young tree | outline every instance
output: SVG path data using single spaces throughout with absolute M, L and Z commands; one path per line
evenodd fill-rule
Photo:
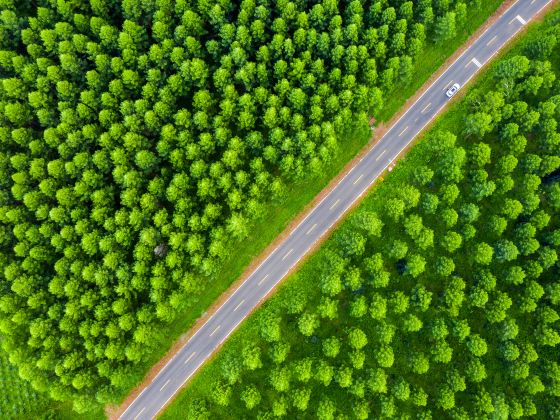
M 272 386 L 276 391 L 281 392 L 285 392 L 289 390 L 290 384 L 290 370 L 286 367 L 278 367 L 274 369 L 270 372 L 269 380 Z
M 491 246 L 486 243 L 482 242 L 475 245 L 473 252 L 473 259 L 477 264 L 484 265 L 489 265 L 493 259 L 494 250 Z
M 298 326 L 299 330 L 303 335 L 308 337 L 311 336 L 319 325 L 319 321 L 316 315 L 308 312 L 307 312 L 300 316 L 298 322 Z
M 324 340 L 322 345 L 325 356 L 331 358 L 336 358 L 338 355 L 340 351 L 340 347 L 341 345 L 340 341 L 337 337 L 333 336 Z
M 331 400 L 327 398 L 323 398 L 319 403 L 318 408 L 316 413 L 318 420 L 333 420 L 336 410 L 336 406 Z
M 317 363 L 315 378 L 325 386 L 328 386 L 332 380 L 334 373 L 334 368 L 325 362 L 325 361 L 321 360 Z
M 436 20 L 434 31 L 434 40 L 439 43 L 442 43 L 456 36 L 456 14 L 453 12 L 448 12 Z
M 387 376 L 384 370 L 380 368 L 375 368 L 368 371 L 368 375 L 367 384 L 369 390 L 374 394 L 379 393 L 383 394 L 387 392 Z
M 348 336 L 348 338 L 350 346 L 354 349 L 359 350 L 363 348 L 368 342 L 367 336 L 366 335 L 361 329 L 357 328 L 353 328 L 349 331 Z
M 261 400 L 261 395 L 257 389 L 254 385 L 250 385 L 245 387 L 241 394 L 241 400 L 244 402 L 247 409 L 251 410 L 259 404 Z
M 311 394 L 311 390 L 307 388 L 300 388 L 292 391 L 292 403 L 295 408 L 300 411 L 306 411 L 310 400 Z

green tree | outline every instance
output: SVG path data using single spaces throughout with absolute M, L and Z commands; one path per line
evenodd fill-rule
M 453 12 L 447 12 L 446 14 L 438 18 L 435 23 L 434 34 L 434 40 L 439 43 L 442 43 L 456 36 L 456 14 Z
M 475 245 L 473 252 L 473 257 L 474 261 L 478 264 L 485 265 L 489 265 L 491 262 L 494 254 L 494 250 L 491 246 L 486 243 L 482 242 Z
M 447 411 L 455 407 L 455 399 L 453 390 L 447 385 L 443 385 L 443 386 L 439 388 L 436 398 L 436 403 L 438 407 L 445 411 Z
M 241 400 L 244 402 L 247 409 L 251 410 L 259 404 L 261 400 L 261 396 L 257 388 L 253 385 L 247 385 L 241 393 Z
M 323 420 L 330 420 L 334 419 L 334 417 L 336 410 L 336 406 L 331 400 L 327 398 L 323 398 L 319 403 L 316 414 L 318 419 Z
M 359 350 L 363 348 L 368 342 L 367 336 L 366 335 L 361 329 L 357 328 L 353 328 L 349 331 L 348 335 L 349 345 L 353 348 L 357 350 Z
M 269 380 L 272 386 L 276 391 L 281 392 L 285 392 L 289 390 L 290 384 L 290 370 L 286 367 L 278 367 L 274 369 L 270 372 Z
M 308 313 L 304 313 L 299 317 L 298 324 L 299 331 L 305 336 L 311 336 L 315 331 L 319 325 L 319 321 L 315 314 Z
M 300 411 L 306 411 L 311 397 L 311 390 L 307 388 L 300 388 L 292 391 L 292 403 L 295 408 Z
M 333 336 L 328 338 L 324 340 L 322 345 L 323 351 L 326 357 L 335 358 L 337 357 L 340 351 L 340 347 L 341 345 L 340 341 L 337 337 Z

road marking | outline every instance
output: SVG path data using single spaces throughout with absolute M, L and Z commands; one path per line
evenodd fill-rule
M 245 299 L 243 299 L 235 308 L 233 311 L 234 313 L 245 301 Z
M 452 80 L 446 85 L 445 90 L 449 89 L 454 83 L 454 80 Z
M 259 281 L 258 286 L 261 286 L 264 281 L 269 277 L 269 274 L 267 274 Z
M 334 204 L 330 207 L 330 210 L 332 210 L 337 206 L 340 201 L 340 199 L 337 199 Z
M 363 175 L 362 173 L 353 183 L 354 186 L 356 184 L 362 179 Z
M 406 127 L 405 127 L 399 135 L 400 138 L 408 129 L 410 127 L 408 126 Z
M 424 114 L 431 106 L 432 105 L 431 102 L 429 103 L 422 109 L 421 113 Z
M 519 15 L 516 16 L 516 17 L 512 19 L 509 23 L 510 25 L 515 21 L 517 20 L 518 21 L 523 25 L 525 25 L 527 22 Z
M 196 354 L 197 353 L 193 351 L 189 357 L 185 360 L 184 364 L 187 364 Z
M 293 248 L 291 249 L 286 253 L 282 259 L 283 262 L 293 251 Z
M 308 235 L 316 228 L 317 224 L 316 223 L 307 231 L 306 235 Z
M 220 329 L 221 325 L 217 326 L 209 336 L 211 337 Z
M 386 149 L 382 151 L 380 155 L 376 158 L 376 162 L 377 161 L 385 154 L 387 150 Z
M 169 384 L 170 380 L 169 378 L 165 383 L 160 389 L 160 392 Z
M 137 420 L 140 415 L 145 411 L 145 407 L 143 407 L 141 411 L 134 417 L 134 420 Z
M 497 35 L 496 35 L 485 45 L 488 46 L 489 46 L 497 39 Z
M 473 57 L 471 61 L 479 68 L 483 67 L 482 66 L 482 65 L 477 59 Z

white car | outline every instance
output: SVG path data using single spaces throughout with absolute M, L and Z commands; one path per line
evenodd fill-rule
M 460 86 L 458 83 L 454 83 L 446 92 L 446 94 L 449 98 L 453 97 L 460 88 Z

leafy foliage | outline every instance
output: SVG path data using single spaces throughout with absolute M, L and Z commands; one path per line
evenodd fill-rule
M 0 327 L 5 347 L 38 390 L 48 390 L 55 400 L 73 399 L 77 411 L 118 399 L 136 380 L 164 325 L 195 302 L 217 272 L 233 243 L 246 237 L 268 199 L 282 200 L 288 184 L 309 172 L 317 174 L 338 150 L 338 136 L 353 123 L 379 111 L 387 94 L 413 77 L 413 63 L 429 38 L 440 38 L 450 12 L 458 26 L 466 11 L 464 2 L 373 2 L 324 0 L 316 3 L 265 0 L 236 2 L 140 1 L 4 1 L 0 5 L 0 257 Z M 301 314 L 301 330 L 312 336 L 318 321 L 312 313 Z M 345 238 L 347 253 L 359 255 L 364 238 L 355 235 Z M 324 287 L 334 297 L 342 287 L 342 278 L 325 278 Z M 378 218 L 366 216 L 367 234 L 378 235 L 382 227 Z M 326 303 L 322 316 L 332 319 L 337 311 Z M 425 201 L 426 213 L 436 209 L 432 196 Z M 215 400 L 225 403 L 228 392 L 223 388 Z M 272 340 L 279 329 L 262 330 Z M 207 407 L 201 402 L 192 411 L 203 413 Z M 430 234 L 417 238 L 429 247 Z M 254 393 L 247 391 L 247 401 L 257 401 Z M 322 412 L 329 413 L 330 403 L 325 401 Z M 284 411 L 279 401 L 276 412 Z
M 29 383 L 19 376 L 17 368 L 10 363 L 5 352 L 0 350 L 0 391 L 2 398 L 0 401 L 0 417 L 8 419 L 28 417 L 33 414 L 38 414 L 45 411 L 51 402 L 45 396 L 33 390 Z
M 284 415 L 326 418 L 347 417 L 434 418 L 537 417 L 548 418 L 558 412 L 560 327 L 558 281 L 560 272 L 558 230 L 560 226 L 557 188 L 559 164 L 547 167 L 560 156 L 560 134 L 556 131 L 560 115 L 560 86 L 556 80 L 560 53 L 556 47 L 544 48 L 550 55 L 538 58 L 519 56 L 503 59 L 492 74 L 492 88 L 472 91 L 465 101 L 462 121 L 455 132 L 435 132 L 421 144 L 425 167 L 393 175 L 381 188 L 392 197 L 379 201 L 374 191 L 301 273 L 292 282 L 308 285 L 306 303 L 300 315 L 284 313 L 280 322 L 282 341 L 291 344 L 289 354 L 279 366 L 266 359 L 261 369 L 243 372 L 234 387 L 239 390 L 252 385 L 260 390 L 262 398 L 253 412 L 262 419 L 275 412 L 273 403 L 299 388 L 299 372 L 303 361 L 312 368 L 304 384 L 311 396 L 304 404 L 286 405 Z M 227 351 L 234 357 L 238 345 L 246 340 L 266 351 L 272 344 L 252 340 L 251 320 Z M 273 314 L 280 305 L 289 306 L 291 282 L 260 311 Z M 244 415 L 237 400 L 226 408 L 211 406 L 211 417 L 226 418 L 232 413 Z M 471 128 L 476 114 L 484 114 L 489 126 L 474 133 Z M 267 375 L 285 373 L 282 389 L 263 380 Z M 361 225 L 375 216 L 377 235 L 365 235 Z M 322 316 L 326 300 L 339 309 L 335 317 Z M 541 37 L 559 33 L 560 27 L 551 24 Z M 520 66 L 517 70 L 503 71 L 504 64 Z M 189 394 L 205 397 L 203 393 L 192 388 Z M 532 86 L 531 78 L 539 78 L 538 87 Z M 403 173 L 410 175 L 410 184 L 403 179 Z M 387 281 L 377 280 L 383 272 Z

